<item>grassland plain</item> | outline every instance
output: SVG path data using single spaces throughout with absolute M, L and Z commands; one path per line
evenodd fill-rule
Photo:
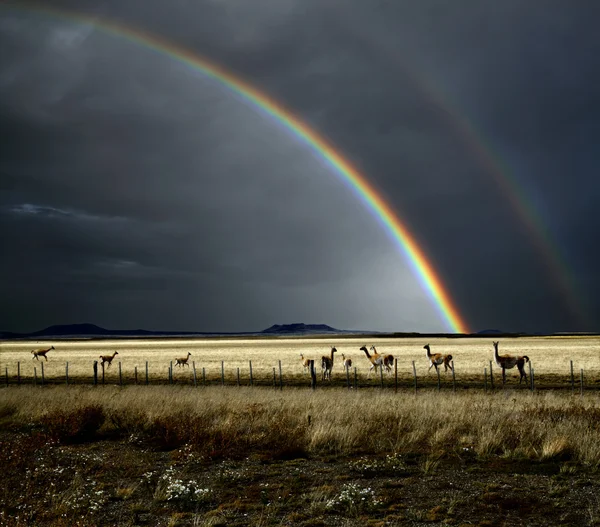
M 370 364 L 360 347 L 375 345 L 379 353 L 392 353 L 398 360 L 398 378 L 401 386 L 410 387 L 413 381 L 412 361 L 415 362 L 419 383 L 424 386 L 437 384 L 435 370 L 430 370 L 423 346 L 429 342 L 433 353 L 453 354 L 458 387 L 483 386 L 484 368 L 489 368 L 493 357 L 492 338 L 436 338 L 376 339 L 352 338 L 300 339 L 215 339 L 158 339 L 31 341 L 6 341 L 0 343 L 0 372 L 13 384 L 17 379 L 17 363 L 19 363 L 22 382 L 33 383 L 34 367 L 41 376 L 41 363 L 32 359 L 31 350 L 35 348 L 55 346 L 48 354 L 48 362 L 44 362 L 44 374 L 48 382 L 64 383 L 67 361 L 69 365 L 69 377 L 72 382 L 92 382 L 92 363 L 102 355 L 118 352 L 112 366 L 106 370 L 106 383 L 118 383 L 118 365 L 120 361 L 123 383 L 134 383 L 134 373 L 137 366 L 139 380 L 145 380 L 145 365 L 148 361 L 150 383 L 167 382 L 169 366 L 174 359 L 191 353 L 190 361 L 195 364 L 199 384 L 203 369 L 207 384 L 221 383 L 221 365 L 223 361 L 226 384 L 237 384 L 238 368 L 241 384 L 249 384 L 249 364 L 251 360 L 255 385 L 273 385 L 273 367 L 278 378 L 280 360 L 285 385 L 308 385 L 309 380 L 300 362 L 300 354 L 318 360 L 334 346 L 337 350 L 331 385 L 337 386 L 346 384 L 346 376 L 342 370 L 341 354 L 351 358 L 356 369 L 358 382 L 365 386 L 379 384 L 379 378 L 374 374 L 368 377 Z M 600 387 L 600 337 L 535 337 L 500 339 L 500 354 L 528 355 L 535 372 L 536 385 L 539 389 L 570 387 L 570 362 L 572 360 L 577 381 L 583 368 L 587 388 Z M 193 383 L 192 368 L 174 366 L 174 383 Z M 506 373 L 512 385 L 519 376 L 514 368 Z M 500 370 L 492 364 L 496 384 L 500 381 Z M 451 375 L 441 374 L 444 386 L 451 382 Z M 387 386 L 393 385 L 392 375 L 386 375 L 384 381 Z
M 486 394 L 472 390 L 455 394 L 424 390 L 417 395 L 377 390 L 278 390 L 227 387 L 149 386 L 108 387 L 72 386 L 33 387 L 23 386 L 0 390 L 0 438 L 4 468 L 0 484 L 0 524 L 13 526 L 120 525 L 303 525 L 598 525 L 600 516 L 598 468 L 600 464 L 600 399 L 595 392 L 579 397 L 563 391 L 534 394 L 509 390 Z
M 0 389 L 0 446 L 4 468 L 0 482 L 0 524 L 13 526 L 128 525 L 208 526 L 213 525 L 342 525 L 600 525 L 600 393 L 589 388 L 583 397 L 564 389 L 528 392 L 512 370 L 508 386 L 487 394 L 473 386 L 453 393 L 446 382 L 438 393 L 432 373 L 416 397 L 408 385 L 397 393 L 390 389 L 328 389 L 285 386 L 283 390 L 231 385 L 190 386 L 189 376 L 174 386 L 49 386 L 13 385 Z M 333 345 L 357 361 L 360 374 L 366 379 L 369 364 L 356 348 L 373 342 L 380 352 L 392 353 L 424 374 L 427 366 L 422 340 L 276 339 L 267 341 L 119 341 L 55 342 L 56 358 L 50 355 L 48 364 L 70 360 L 84 379 L 94 357 L 117 349 L 124 359 L 159 365 L 189 352 L 219 378 L 221 359 L 237 367 L 251 360 L 268 379 L 280 359 L 285 376 L 305 380 L 299 353 L 319 357 Z M 502 339 L 501 353 L 528 354 L 538 371 L 568 377 L 569 359 L 593 381 L 599 347 L 598 338 Z M 433 352 L 453 353 L 457 369 L 475 378 L 491 357 L 491 340 L 437 339 L 430 342 Z M 3 366 L 30 357 L 31 343 L 3 343 L 0 352 Z

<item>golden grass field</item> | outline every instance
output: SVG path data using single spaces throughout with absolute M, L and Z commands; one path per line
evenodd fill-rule
M 65 363 L 69 362 L 69 377 L 74 382 L 91 382 L 93 361 L 114 351 L 119 353 L 106 373 L 106 383 L 118 383 L 118 363 L 121 363 L 123 383 L 133 383 L 136 366 L 140 383 L 145 380 L 145 363 L 148 362 L 150 382 L 168 382 L 169 362 L 190 352 L 196 367 L 198 384 L 202 383 L 202 368 L 208 384 L 221 383 L 221 360 L 224 366 L 226 384 L 237 384 L 237 368 L 240 372 L 240 384 L 249 384 L 249 361 L 252 361 L 254 384 L 273 385 L 273 367 L 279 384 L 279 360 L 282 368 L 284 384 L 309 384 L 309 379 L 300 362 L 300 354 L 316 359 L 318 380 L 320 384 L 320 356 L 329 353 L 331 346 L 337 347 L 331 385 L 345 385 L 346 376 L 342 369 L 341 354 L 352 359 L 359 384 L 377 386 L 380 381 L 377 375 L 368 376 L 370 364 L 360 347 L 375 345 L 380 354 L 393 354 L 398 360 L 398 378 L 401 387 L 411 387 L 413 381 L 412 364 L 414 360 L 420 386 L 437 385 L 435 370 L 428 371 L 429 366 L 423 346 L 429 342 L 432 353 L 453 354 L 457 386 L 483 382 L 483 370 L 490 367 L 493 351 L 492 338 L 401 338 L 307 338 L 234 339 L 206 338 L 200 339 L 63 340 L 59 341 L 0 341 L 0 371 L 3 377 L 8 369 L 9 382 L 16 382 L 18 362 L 23 382 L 32 382 L 35 367 L 41 376 L 41 363 L 33 359 L 30 350 L 54 345 L 56 349 L 49 352 L 47 362 L 43 360 L 46 382 L 65 382 Z M 600 337 L 537 337 L 500 339 L 500 354 L 528 355 L 535 373 L 536 388 L 570 386 L 570 359 L 574 367 L 576 385 L 579 381 L 580 368 L 585 370 L 585 386 L 594 387 L 600 380 Z M 193 383 L 192 368 L 174 366 L 174 383 Z M 508 384 L 519 384 L 517 368 L 507 371 Z M 440 370 L 443 386 L 451 382 L 451 376 Z M 496 387 L 501 381 L 500 370 L 493 364 Z M 384 375 L 385 385 L 394 384 L 393 375 Z

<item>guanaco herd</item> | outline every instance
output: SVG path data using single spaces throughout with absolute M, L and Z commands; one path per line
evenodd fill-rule
M 498 350 L 499 342 L 493 341 L 495 363 L 501 368 L 503 385 L 506 381 L 506 370 L 517 367 L 520 376 L 519 385 L 523 380 L 527 381 L 527 376 L 525 370 L 525 364 L 530 361 L 528 356 L 500 355 Z M 379 354 L 374 345 L 369 348 L 362 346 L 359 350 L 364 352 L 370 364 L 368 378 L 373 371 L 377 374 L 378 370 L 382 372 L 391 373 L 395 357 L 391 354 Z M 445 373 L 449 370 L 453 371 L 453 356 L 449 354 L 431 353 L 430 345 L 428 344 L 423 347 L 426 351 L 426 356 L 429 362 L 428 373 L 433 366 L 438 373 L 438 367 L 443 365 Z M 323 355 L 321 358 L 322 380 L 331 380 L 331 375 L 335 360 L 334 355 L 338 350 L 332 346 L 329 356 Z M 33 359 L 43 358 L 48 362 L 47 353 L 56 348 L 52 347 L 32 350 Z M 101 366 L 109 368 L 118 352 L 114 351 L 112 355 L 100 355 Z M 189 359 L 192 354 L 188 352 L 186 357 L 175 357 L 175 366 L 182 367 L 189 366 Z M 353 363 L 352 359 L 342 354 L 342 367 L 345 372 L 349 372 Z M 309 371 L 311 360 L 300 353 L 301 362 L 305 372 Z
M 498 351 L 499 342 L 493 341 L 495 363 L 501 368 L 503 384 L 506 382 L 506 370 L 514 368 L 516 366 L 520 375 L 519 385 L 523 379 L 527 382 L 527 376 L 525 370 L 525 364 L 530 361 L 528 356 L 500 355 Z M 394 356 L 391 354 L 379 354 L 374 345 L 369 348 L 362 346 L 359 350 L 364 352 L 371 365 L 369 369 L 368 378 L 374 370 L 377 375 L 378 369 L 387 373 L 391 373 L 394 362 Z M 428 344 L 423 347 L 426 351 L 426 356 L 429 362 L 428 373 L 433 366 L 438 373 L 438 367 L 443 365 L 445 373 L 449 370 L 453 371 L 453 356 L 449 354 L 431 353 L 430 345 Z M 334 347 L 331 348 L 330 356 L 323 355 L 321 358 L 322 380 L 331 380 L 331 374 L 334 363 L 334 355 L 338 350 Z M 343 370 L 348 373 L 352 365 L 352 359 L 342 354 Z M 305 372 L 309 371 L 311 360 L 300 353 L 301 362 Z

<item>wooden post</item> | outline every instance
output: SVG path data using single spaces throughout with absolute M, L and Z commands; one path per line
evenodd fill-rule
M 205 367 L 203 367 L 202 370 L 202 376 L 203 386 L 206 386 L 206 382 Z
M 439 392 L 441 388 L 440 377 L 439 368 L 440 367 L 436 368 L 437 378 L 437 388 L 438 392 Z
M 66 363 L 66 385 L 70 384 L 69 383 L 68 370 L 68 360 Z
M 273 367 L 273 387 L 276 388 L 276 369 L 277 368 Z
M 484 367 L 484 390 L 487 394 L 487 368 Z
M 383 378 L 383 365 L 380 365 L 380 369 L 379 367 L 380 373 L 380 386 L 383 390 L 384 385 Z
M 280 387 L 280 391 L 282 391 L 283 387 L 282 373 L 282 369 L 281 360 L 278 361 L 279 367 L 279 377 Z
M 396 358 L 394 361 L 394 366 L 395 384 L 395 393 L 397 393 L 398 389 L 398 366 L 397 368 L 398 363 L 398 359 Z
M 148 361 L 147 360 L 145 363 L 145 384 L 148 385 L 149 383 L 148 363 Z
M 574 386 L 574 375 L 573 362 L 574 361 L 570 360 L 570 371 L 571 377 L 572 393 L 574 394 L 575 387 Z
M 37 386 L 37 369 L 38 368 L 34 367 L 34 386 Z
M 225 383 L 224 378 L 224 361 L 221 361 L 221 375 L 222 385 L 223 387 Z
M 418 390 L 417 379 L 417 375 L 416 370 L 415 361 L 412 361 L 413 370 L 414 378 L 414 383 L 415 395 L 416 395 Z
M 531 391 L 534 392 L 535 390 L 535 369 L 533 368 L 531 368 Z
M 250 359 L 249 364 L 249 372 L 250 382 L 250 386 L 253 386 L 253 373 L 252 366 L 252 362 Z
M 98 362 L 96 359 L 93 364 L 93 382 L 94 386 L 97 386 L 98 380 Z
M 137 364 L 134 368 L 134 371 L 135 385 L 138 385 L 138 375 Z
M 102 369 L 102 383 L 104 386 L 105 382 L 105 363 L 103 362 L 101 363 Z
M 309 363 L 310 367 L 311 385 L 311 387 L 314 391 L 316 388 L 316 374 L 314 364 L 314 359 L 310 359 Z
M 194 386 L 197 387 L 197 379 L 195 363 L 193 360 L 192 364 L 193 370 L 193 378 Z
M 494 388 L 494 384 L 493 371 L 492 361 L 489 361 L 490 367 L 490 371 L 489 369 L 490 375 L 490 383 L 491 389 L 493 392 Z
M 42 361 L 41 363 L 41 381 L 42 387 L 45 383 L 44 364 Z
M 119 360 L 118 364 L 119 370 L 119 385 L 122 386 L 122 370 L 121 363 Z
M 351 389 L 350 380 L 349 367 L 346 368 L 347 385 L 347 389 L 349 390 Z
M 584 371 L 582 368 L 580 371 L 581 393 L 581 396 L 583 396 L 584 392 Z
M 452 376 L 453 388 L 453 392 L 457 391 L 456 390 L 455 377 L 454 365 L 453 361 L 451 361 L 452 371 Z
M 532 368 L 531 361 L 529 361 L 528 365 L 529 369 L 530 381 L 530 389 L 533 393 L 533 383 Z
M 354 367 L 354 388 L 356 391 L 358 387 L 357 380 L 357 369 L 358 368 Z
M 237 385 L 239 388 L 240 384 L 240 369 L 238 366 L 237 371 Z
M 172 361 L 170 361 L 169 372 L 169 384 L 173 384 L 173 365 Z
M 21 384 L 20 367 L 20 362 L 17 362 L 17 384 L 19 385 Z

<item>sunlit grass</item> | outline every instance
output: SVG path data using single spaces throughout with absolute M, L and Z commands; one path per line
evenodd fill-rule
M 65 381 L 65 365 L 69 362 L 69 377 L 80 382 L 91 382 L 94 362 L 101 355 L 119 352 L 110 368 L 106 369 L 106 383 L 118 383 L 119 362 L 124 383 L 133 384 L 136 366 L 140 384 L 145 382 L 145 363 L 149 365 L 150 382 L 167 382 L 170 363 L 190 352 L 190 364 L 195 363 L 197 383 L 202 385 L 203 375 L 207 383 L 219 384 L 221 380 L 221 364 L 223 360 L 225 384 L 237 384 L 238 374 L 242 385 L 250 384 L 250 361 L 252 362 L 253 378 L 258 384 L 273 384 L 273 368 L 278 382 L 280 361 L 284 382 L 309 385 L 309 379 L 301 364 L 300 354 L 316 359 L 320 381 L 320 358 L 334 346 L 338 349 L 332 375 L 333 385 L 344 385 L 347 379 L 341 364 L 341 353 L 352 359 L 359 383 L 379 384 L 379 376 L 374 374 L 368 379 L 370 363 L 359 349 L 362 345 L 375 345 L 380 353 L 392 353 L 398 360 L 398 379 L 406 387 L 410 387 L 413 378 L 412 363 L 415 362 L 419 382 L 431 385 L 438 383 L 434 369 L 430 370 L 423 346 L 429 343 L 433 352 L 453 354 L 457 383 L 483 383 L 483 368 L 489 369 L 493 356 L 492 340 L 487 338 L 463 339 L 367 339 L 359 338 L 273 339 L 149 339 L 34 342 L 10 341 L 0 343 L 0 373 L 4 376 L 7 367 L 10 383 L 16 380 L 18 362 L 22 379 L 32 383 L 35 367 L 41 380 L 41 361 L 32 360 L 31 349 L 53 345 L 57 348 L 48 353 L 48 362 L 44 361 L 44 373 L 47 380 Z M 570 360 L 574 363 L 575 382 L 579 383 L 580 369 L 584 369 L 585 381 L 590 386 L 600 382 L 600 337 L 534 337 L 500 340 L 500 354 L 526 355 L 530 358 L 538 385 L 565 386 L 570 385 Z M 174 382 L 192 384 L 192 367 L 178 367 L 173 364 Z M 507 371 L 508 384 L 517 384 L 518 375 L 516 369 Z M 452 382 L 452 374 L 442 372 L 440 376 L 444 386 Z M 492 363 L 496 386 L 501 383 L 500 370 Z M 385 385 L 393 383 L 393 375 L 384 375 Z M 349 379 L 354 382 L 354 369 Z
M 357 392 L 292 389 L 282 392 L 260 389 L 215 387 L 195 390 L 187 387 L 152 386 L 124 388 L 58 387 L 39 389 L 28 387 L 4 391 L 0 408 L 3 426 L 26 426 L 40 424 L 55 434 L 70 434 L 69 439 L 77 439 L 72 430 L 113 432 L 147 438 L 163 447 L 174 448 L 188 444 L 209 455 L 242 456 L 254 451 L 266 452 L 268 456 L 286 455 L 287 451 L 302 455 L 396 454 L 417 453 L 429 456 L 424 470 L 431 472 L 442 457 L 475 455 L 483 459 L 492 456 L 541 460 L 571 460 L 596 466 L 600 463 L 600 450 L 597 439 L 600 426 L 600 397 L 593 395 L 583 398 L 557 392 L 534 395 L 524 392 L 508 398 L 502 393 L 491 395 L 471 391 L 454 395 L 441 396 L 432 390 L 418 396 L 368 390 Z M 104 420 L 98 419 L 99 411 L 103 412 Z

